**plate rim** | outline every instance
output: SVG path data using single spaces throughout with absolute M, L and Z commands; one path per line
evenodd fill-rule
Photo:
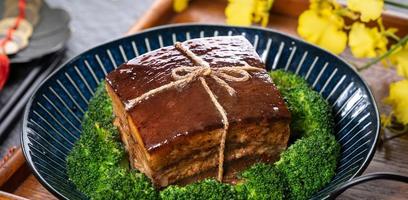
M 22 147 L 23 153 L 29 167 L 39 182 L 50 192 L 60 198 L 67 199 L 64 195 L 59 192 L 43 178 L 33 164 L 29 152 L 27 133 L 28 114 L 32 105 L 34 98 L 37 94 L 38 90 L 50 79 L 57 73 L 61 71 L 64 67 L 73 63 L 83 55 L 103 46 L 143 34 L 163 29 L 185 27 L 206 27 L 233 28 L 237 28 L 277 33 L 282 36 L 287 37 L 296 42 L 309 45 L 333 56 L 345 64 L 358 78 L 368 93 L 369 101 L 373 105 L 376 119 L 376 125 L 375 134 L 372 136 L 373 142 L 369 150 L 368 155 L 361 166 L 350 178 L 345 180 L 345 182 L 349 181 L 363 173 L 370 163 L 376 151 L 376 147 L 378 143 L 379 135 L 381 127 L 380 116 L 376 100 L 366 81 L 361 76 L 356 69 L 349 64 L 345 59 L 316 45 L 273 28 L 269 28 L 252 26 L 248 27 L 244 26 L 233 26 L 221 24 L 207 23 L 179 23 L 177 24 L 168 24 L 145 29 L 136 33 L 117 38 L 92 47 L 84 51 L 62 63 L 57 69 L 50 74 L 36 87 L 27 104 L 24 110 L 22 129 L 20 137 L 20 146 Z

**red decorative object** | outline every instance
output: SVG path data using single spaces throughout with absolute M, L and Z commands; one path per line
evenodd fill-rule
M 9 75 L 9 71 L 10 65 L 8 57 L 4 54 L 0 54 L 0 89 L 1 91 L 6 82 Z
M 0 47 L 3 51 L 1 52 L 5 52 L 5 46 L 10 39 L 11 41 L 13 32 L 17 29 L 19 25 L 21 20 L 25 18 L 25 13 L 26 1 L 24 0 L 19 0 L 19 5 L 18 3 L 19 10 L 19 14 L 15 22 L 14 26 L 13 26 L 8 29 L 6 37 L 4 39 L 0 41 Z M 2 90 L 8 78 L 10 69 L 10 62 L 8 56 L 5 54 L 0 54 L 0 91 Z

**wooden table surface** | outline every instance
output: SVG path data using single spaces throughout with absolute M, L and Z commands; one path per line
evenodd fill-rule
M 388 141 L 381 148 L 378 148 L 374 157 L 367 169 L 364 173 L 377 172 L 397 172 L 408 176 L 408 135 Z M 380 180 L 367 183 L 351 188 L 341 195 L 338 199 L 393 199 L 397 200 L 408 199 L 408 185 L 390 181 L 383 181 Z M 361 73 L 369 84 L 372 90 L 381 110 L 386 109 L 380 101 L 387 95 L 389 81 L 390 82 L 397 79 L 394 72 L 385 69 L 381 66 L 377 65 Z M 211 6 L 207 10 L 199 5 L 192 5 L 189 11 L 171 18 L 167 19 L 167 22 L 181 22 L 191 20 L 208 22 L 209 20 L 215 22 L 222 23 L 223 19 L 219 11 L 222 8 Z M 55 198 L 46 190 L 40 185 L 33 175 L 29 175 L 19 187 L 15 188 L 6 188 L 6 191 L 31 199 L 51 199 Z M 270 16 L 273 21 L 272 27 L 296 36 L 296 18 L 289 18 L 278 14 Z M 143 28 L 140 23 L 133 25 L 130 32 L 135 32 Z M 345 52 L 342 56 L 355 62 L 360 63 L 362 62 L 351 58 L 349 53 Z M 138 3 L 145 2 L 148 4 L 142 5 L 146 8 L 151 3 L 147 0 L 138 0 Z M 211 15 L 216 9 L 218 14 Z M 155 10 L 149 12 L 155 14 Z M 389 136 L 392 133 L 385 133 Z M 155 9 L 165 9 L 163 7 Z M 147 21 L 142 23 L 146 25 Z M 23 167 L 27 172 L 27 168 Z M 0 200 L 2 195 L 0 194 Z M 289 3 L 294 1 L 292 0 Z

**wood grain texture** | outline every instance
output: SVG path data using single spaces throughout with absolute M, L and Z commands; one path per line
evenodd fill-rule
M 0 186 L 10 179 L 10 177 L 14 174 L 24 165 L 25 161 L 21 148 L 19 148 L 13 152 L 12 153 L 8 159 L 8 154 L 7 157 L 7 161 L 3 159 L 4 163 L 0 168 Z
M 40 200 L 45 199 L 57 199 L 41 185 L 31 172 L 25 161 L 24 157 L 20 147 L 12 156 L 5 165 L 1 168 L 0 173 L 0 177 L 3 183 L 0 186 L 0 199 L 19 199 L 15 196 L 7 194 L 11 193 L 20 197 L 31 199 L 36 199 Z
M 51 200 L 54 199 L 58 199 L 55 197 L 38 182 L 34 175 L 30 174 L 13 193 L 16 195 L 34 200 L 40 200 L 47 199 Z
M 17 195 L 1 191 L 0 192 L 0 200 L 26 200 L 28 199 L 20 196 L 17 196 Z
M 147 10 L 142 18 L 138 19 L 138 21 L 131 27 L 127 33 L 129 34 L 134 33 L 140 30 L 148 28 L 153 26 L 156 24 L 162 24 L 167 22 L 168 17 L 171 17 L 174 13 L 172 9 L 172 1 L 174 0 L 161 0 L 159 1 L 155 1 L 151 7 Z

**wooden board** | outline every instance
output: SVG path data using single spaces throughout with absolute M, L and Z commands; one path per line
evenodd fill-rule
M 192 22 L 209 23 L 225 23 L 224 11 L 226 1 L 220 0 L 193 0 L 187 10 L 181 13 L 174 13 L 172 10 L 172 0 L 156 0 L 150 9 L 129 30 L 127 34 L 132 34 L 144 29 L 165 24 Z M 57 199 L 53 195 L 44 188 L 31 173 L 24 159 L 20 148 L 12 156 L 5 165 L 0 167 L 0 199 Z M 382 171 L 397 172 L 408 175 L 408 157 L 405 152 L 408 152 L 408 135 L 387 142 L 382 149 L 378 149 L 366 172 L 378 172 Z M 340 196 L 339 199 L 406 199 L 408 196 L 408 185 L 387 181 L 375 181 L 350 189 Z M 297 16 L 308 7 L 308 0 L 275 0 L 273 8 L 271 12 L 270 21 L 268 26 L 286 33 L 296 36 Z M 363 76 L 370 86 L 379 104 L 380 110 L 388 109 L 380 102 L 387 95 L 388 85 L 391 81 L 398 79 L 393 71 L 384 69 L 382 66 L 378 65 L 362 72 Z M 384 16 L 384 23 L 388 26 L 398 27 L 400 30 L 399 34 L 402 35 L 408 34 L 408 19 L 396 13 L 388 12 Z M 349 52 L 345 51 L 341 56 L 355 63 L 360 64 L 364 62 L 361 60 L 353 59 Z
M 10 156 L 7 160 L 0 168 L 0 199 L 23 199 L 27 198 L 32 199 L 56 199 L 53 195 L 42 186 L 34 176 L 28 166 L 23 155 L 21 148 L 17 148 L 14 152 L 10 154 Z
M 192 0 L 187 10 L 180 13 L 175 13 L 172 8 L 172 0 L 156 0 L 150 9 L 145 13 L 144 17 L 140 19 L 129 29 L 128 34 L 132 34 L 144 29 L 166 24 L 183 23 L 212 23 L 225 24 L 225 17 L 224 10 L 227 3 L 226 0 Z M 271 10 L 268 27 L 270 27 L 290 34 L 296 36 L 297 17 L 305 10 L 308 8 L 309 2 L 308 0 L 275 0 L 275 1 Z M 397 27 L 399 30 L 396 35 L 403 36 L 408 34 L 408 15 L 403 14 L 390 11 L 385 11 L 383 15 L 383 20 L 386 27 Z

